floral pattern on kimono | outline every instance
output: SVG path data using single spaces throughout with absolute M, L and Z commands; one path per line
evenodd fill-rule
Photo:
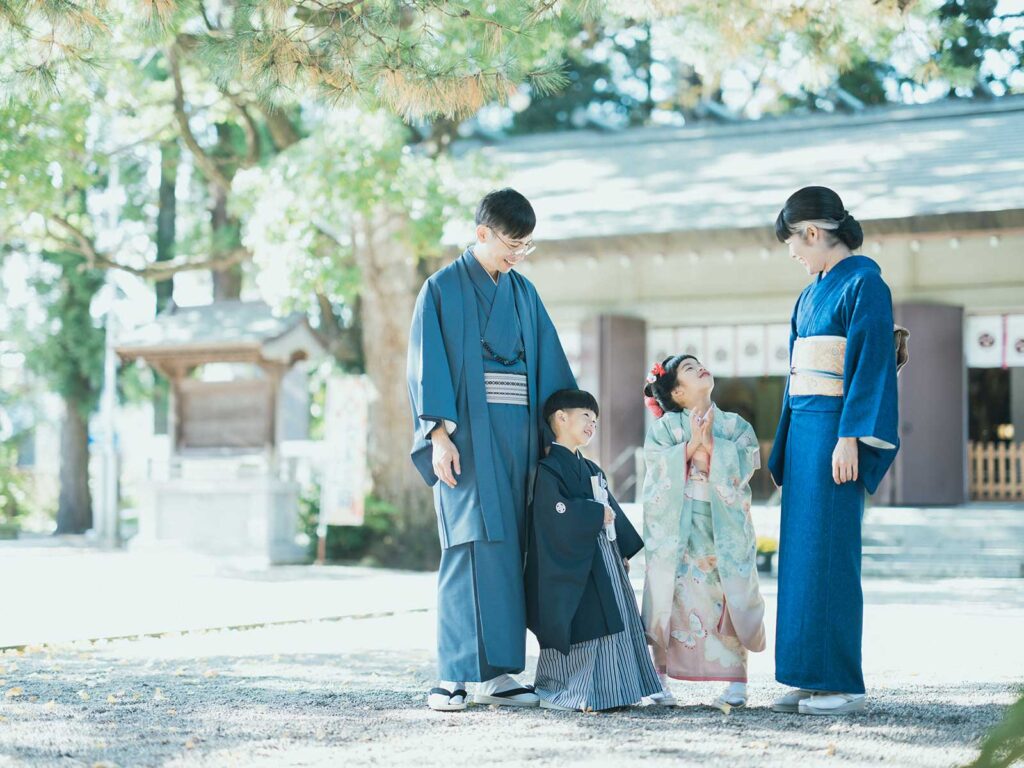
M 746 680 L 746 650 L 759 651 L 765 649 L 764 602 L 759 591 L 756 567 L 756 539 L 750 515 L 750 479 L 760 464 L 760 449 L 752 427 L 739 416 L 715 408 L 712 449 L 708 480 L 710 502 L 697 501 L 685 493 L 689 470 L 686 460 L 686 444 L 690 438 L 690 411 L 666 413 L 651 427 L 645 441 L 646 475 L 643 492 L 646 571 L 642 611 L 646 632 L 659 667 L 665 667 L 665 658 L 677 660 L 666 669 L 671 676 L 692 679 Z

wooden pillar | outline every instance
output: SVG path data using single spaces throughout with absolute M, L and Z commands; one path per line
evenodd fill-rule
M 876 502 L 900 506 L 923 505 L 954 505 L 966 502 L 967 398 L 963 329 L 963 307 L 909 302 L 895 305 L 895 322 L 910 329 L 910 361 L 899 377 L 899 396 L 901 448 L 892 468 L 876 495 Z
M 633 501 L 637 495 L 634 453 L 643 443 L 645 422 L 642 391 L 646 367 L 646 324 L 643 319 L 612 315 L 600 315 L 584 322 L 581 331 L 581 373 L 578 385 L 596 396 L 601 410 L 600 421 L 596 439 L 587 451 L 608 474 L 611 487 L 620 502 Z

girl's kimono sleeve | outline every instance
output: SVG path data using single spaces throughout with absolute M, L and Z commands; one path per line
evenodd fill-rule
M 531 510 L 533 545 L 535 555 L 532 567 L 527 570 L 526 584 L 529 626 L 543 647 L 552 647 L 568 655 L 571 635 L 571 624 L 582 598 L 593 564 L 598 534 L 604 525 L 604 505 L 591 499 L 569 498 L 552 468 L 542 463 L 538 467 Z
M 429 433 L 441 422 L 451 434 L 457 426 L 456 398 L 437 306 L 428 280 L 421 290 L 416 302 L 410 334 L 407 368 L 408 386 L 414 421 L 414 441 L 411 454 L 414 464 L 429 486 L 438 482 L 432 466 L 432 448 Z
M 873 492 L 893 459 L 899 444 L 896 365 L 893 335 L 893 315 L 890 291 L 880 276 L 872 273 L 865 276 L 856 288 L 848 311 L 847 342 L 844 366 L 844 399 L 839 428 L 839 437 L 857 438 L 861 443 L 861 478 L 869 493 Z
M 783 486 L 784 478 L 785 454 L 791 416 L 789 392 L 789 377 L 787 377 L 783 398 L 780 418 L 773 445 L 768 462 L 768 469 L 775 484 L 779 487 Z M 789 344 L 789 359 L 791 360 L 794 346 L 797 335 L 796 326 L 796 320 L 799 303 L 798 299 L 791 318 L 791 330 Z
M 686 443 L 689 438 L 689 424 L 681 413 L 666 413 L 649 428 L 644 447 L 646 470 L 643 491 L 645 560 L 645 580 L 642 601 L 642 616 L 648 641 L 664 650 L 668 648 L 677 567 L 685 545 L 689 539 L 690 521 L 683 492 L 686 474 Z
M 736 415 L 734 425 L 729 434 L 715 436 L 713 444 L 712 465 L 717 461 L 730 468 L 735 468 L 736 474 L 733 478 L 735 487 L 739 489 L 747 489 L 755 471 L 760 468 L 760 447 L 755 433 L 751 425 Z
M 724 632 L 737 636 L 744 647 L 755 652 L 765 649 L 766 638 L 763 619 L 765 606 L 759 590 L 756 567 L 756 537 L 750 516 L 751 491 L 748 483 L 760 463 L 758 443 L 753 429 L 744 419 L 729 413 L 731 424 L 725 422 L 722 434 L 714 438 L 710 477 L 714 490 L 711 507 L 717 566 L 725 597 L 726 612 L 723 617 Z

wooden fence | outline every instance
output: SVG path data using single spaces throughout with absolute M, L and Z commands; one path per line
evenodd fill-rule
M 982 443 L 968 442 L 969 485 L 971 498 L 977 500 L 1024 500 L 1024 443 L 1001 442 L 995 443 Z

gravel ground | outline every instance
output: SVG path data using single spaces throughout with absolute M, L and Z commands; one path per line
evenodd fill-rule
M 971 761 L 983 734 L 1002 717 L 1021 680 L 1019 646 L 1024 607 L 1020 582 L 986 582 L 986 589 L 941 590 L 880 581 L 869 587 L 865 651 L 871 710 L 843 720 L 772 714 L 769 702 L 783 690 L 772 681 L 770 652 L 751 657 L 751 707 L 726 715 L 705 705 L 719 692 L 719 684 L 675 684 L 679 708 L 636 707 L 598 715 L 475 706 L 462 713 L 438 714 L 426 709 L 424 692 L 432 683 L 434 613 L 417 609 L 363 618 L 37 648 L 0 654 L 0 766 L 227 766 L 450 765 L 473 763 L 556 765 L 618 765 L 637 758 L 651 765 L 693 763 L 714 766 L 868 765 L 955 766 Z M 771 585 L 765 584 L 770 614 L 774 611 Z

